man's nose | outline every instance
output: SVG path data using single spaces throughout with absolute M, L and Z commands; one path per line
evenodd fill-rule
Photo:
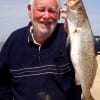
M 50 15 L 48 11 L 45 11 L 44 14 L 43 18 L 44 17 L 45 18 L 50 18 Z

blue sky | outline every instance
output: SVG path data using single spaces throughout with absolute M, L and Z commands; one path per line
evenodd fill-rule
M 0 0 L 0 41 L 5 41 L 11 33 L 12 32 L 15 30 L 28 24 L 29 20 L 27 13 L 27 2 L 28 4 L 29 0 Z M 83 0 L 85 6 L 90 22 L 94 35 L 100 35 L 100 0 Z M 61 4 L 62 6 L 65 0 L 61 0 Z

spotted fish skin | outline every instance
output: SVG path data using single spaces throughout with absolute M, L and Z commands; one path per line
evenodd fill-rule
M 70 52 L 72 62 L 75 70 L 76 80 L 76 84 L 80 84 L 82 88 L 82 100 L 95 100 L 92 95 L 90 90 L 94 81 L 96 75 L 97 67 L 97 63 L 96 59 L 94 43 L 93 34 L 88 17 L 83 3 L 82 0 L 67 0 L 65 3 L 66 6 L 68 11 L 67 20 L 69 32 L 68 31 L 69 35 L 70 43 L 71 47 Z M 66 45 L 68 45 L 67 43 Z

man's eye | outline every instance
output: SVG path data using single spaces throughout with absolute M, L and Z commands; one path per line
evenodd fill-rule
M 49 12 L 52 13 L 57 13 L 57 10 L 55 9 L 49 9 Z
M 38 9 L 38 11 L 43 12 L 45 10 L 43 9 Z
M 56 9 L 48 9 L 48 12 L 51 13 L 57 13 L 58 10 Z M 45 12 L 45 8 L 38 8 L 37 10 L 40 12 Z
M 43 8 L 39 8 L 38 11 L 43 12 L 45 10 Z

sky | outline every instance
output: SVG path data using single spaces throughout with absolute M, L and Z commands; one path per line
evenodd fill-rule
M 27 5 L 29 1 L 30 0 L 0 0 L 0 41 L 4 41 L 8 38 L 11 33 L 17 29 L 25 26 L 28 25 L 29 21 L 27 10 Z M 98 35 L 100 36 L 100 0 L 83 0 L 84 5 L 89 19 L 92 29 L 93 32 L 95 36 Z M 60 0 L 61 1 L 61 5 L 62 7 L 65 0 Z

